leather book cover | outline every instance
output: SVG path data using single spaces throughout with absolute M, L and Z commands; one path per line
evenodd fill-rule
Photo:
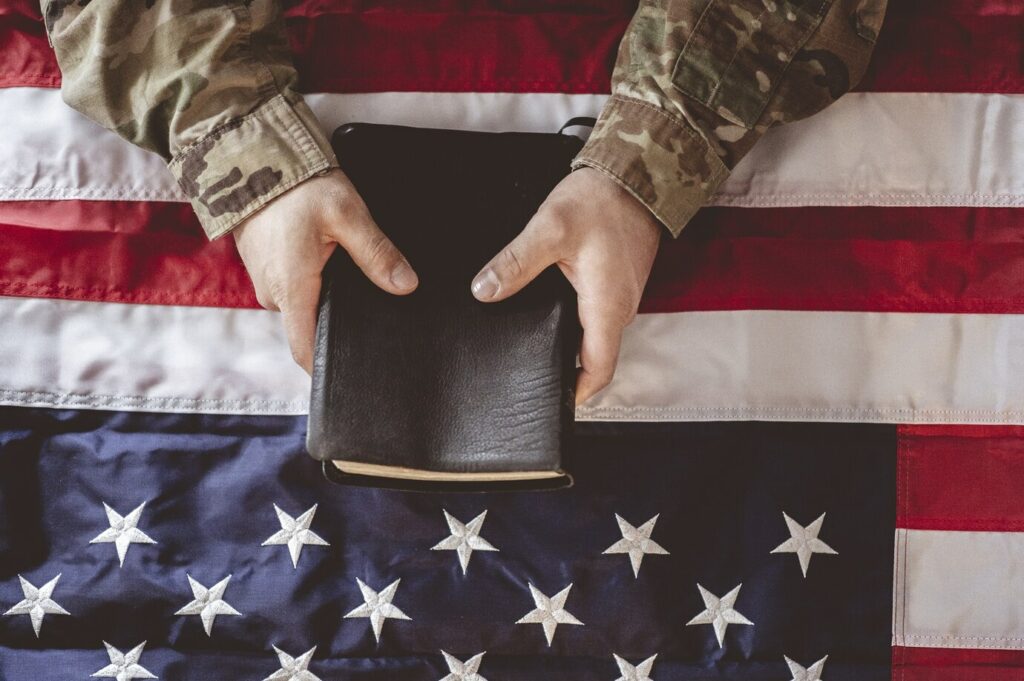
M 551 267 L 520 292 L 500 303 L 481 303 L 471 295 L 470 284 L 477 272 L 522 230 L 549 192 L 565 175 L 582 142 L 574 136 L 552 133 L 492 133 L 355 123 L 337 129 L 331 140 L 342 168 L 365 201 L 376 222 L 406 256 L 420 278 L 416 292 L 398 297 L 376 288 L 339 247 L 325 269 L 317 329 L 307 448 L 315 458 L 331 462 L 324 470 L 348 483 L 417 489 L 536 488 L 563 486 L 570 482 L 561 464 L 562 444 L 573 419 L 575 360 L 580 334 L 573 290 L 557 268 Z

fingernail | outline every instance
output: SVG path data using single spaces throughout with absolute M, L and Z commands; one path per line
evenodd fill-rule
M 471 287 L 473 295 L 479 300 L 484 301 L 492 299 L 498 292 L 500 288 L 500 283 L 494 271 L 488 268 L 478 275 L 474 280 Z
M 402 260 L 393 269 L 390 276 L 391 283 L 397 288 L 401 290 L 408 290 L 414 288 L 418 281 L 417 277 L 411 267 L 406 261 Z

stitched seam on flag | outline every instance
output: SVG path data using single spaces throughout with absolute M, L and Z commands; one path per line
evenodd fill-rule
M 770 194 L 713 195 L 710 204 L 743 207 L 786 207 L 791 202 L 814 202 L 818 205 L 829 205 L 829 201 L 837 201 L 839 205 L 857 206 L 866 204 L 884 206 L 908 206 L 1013 207 L 1024 206 L 1024 194 L 984 194 L 978 193 L 956 194 L 885 194 L 839 193 L 803 194 L 774 193 Z M 98 187 L 90 188 L 68 187 L 25 187 L 0 185 L 0 197 L 8 200 L 35 199 L 51 197 L 70 198 L 155 200 L 180 203 L 186 203 L 187 199 L 178 192 L 163 192 L 127 187 Z
M 265 400 L 261 399 L 245 399 L 231 400 L 210 398 L 162 397 L 127 396 L 98 394 L 57 393 L 53 392 L 3 389 L 0 393 L 0 399 L 7 399 L 30 402 L 42 399 L 49 399 L 59 402 L 65 402 L 91 404 L 102 404 L 110 406 L 138 406 L 147 404 L 172 405 L 182 405 L 186 404 L 209 407 L 226 407 L 247 408 L 251 406 L 274 408 L 302 408 L 306 406 L 305 401 Z
M 8 187 L 0 186 L 0 198 L 7 200 L 26 200 L 51 198 L 74 199 L 123 200 L 130 200 L 134 197 L 138 200 L 147 200 L 180 203 L 188 203 L 184 195 L 174 192 L 169 193 L 128 187 L 124 188 L 98 188 L 86 189 L 82 188 L 32 187 Z
M 6 389 L 0 389 L 0 399 L 21 403 L 35 403 L 39 401 L 50 403 L 69 403 L 89 405 L 136 407 L 157 406 L 187 408 L 230 409 L 248 413 L 270 413 L 274 409 L 305 409 L 305 401 L 270 400 L 262 399 L 226 399 L 190 397 L 152 397 L 131 395 L 88 394 Z M 1005 419 L 1012 416 L 1016 418 L 1024 417 L 1023 412 L 1007 412 L 947 411 L 937 412 L 899 412 L 902 416 L 927 413 L 950 416 L 954 415 L 991 416 Z M 871 413 L 885 413 L 886 410 L 846 410 L 840 409 L 826 410 L 789 408 L 787 412 L 799 417 L 811 413 L 846 413 L 859 416 Z M 721 408 L 696 408 L 690 411 L 700 413 L 711 410 L 733 414 L 751 414 L 760 411 L 779 411 L 768 407 L 747 409 Z M 587 410 L 581 410 L 585 416 Z
M 7 291 L 14 292 L 27 292 L 76 293 L 97 295 L 101 301 L 111 302 L 132 301 L 161 302 L 175 304 L 192 302 L 214 304 L 220 303 L 233 307 L 244 307 L 254 309 L 260 309 L 254 297 L 245 293 L 216 293 L 203 292 L 169 293 L 154 289 L 136 289 L 128 290 L 95 286 L 95 287 L 74 286 L 59 284 L 43 284 L 5 281 L 0 283 L 0 295 Z
M 930 205 L 930 201 L 941 201 L 937 205 L 960 205 L 967 201 L 974 200 L 990 202 L 994 205 L 1017 206 L 1024 200 L 1024 195 L 1016 194 L 984 194 L 978 193 L 956 194 L 887 194 L 845 193 L 793 194 L 779 192 L 770 194 L 744 194 L 740 195 L 714 194 L 711 199 L 712 204 L 742 206 L 746 205 L 773 206 L 783 204 L 787 201 L 817 201 L 838 199 L 877 202 L 881 205 Z
M 1024 532 L 1024 522 L 1017 520 L 1007 520 L 1000 517 L 990 516 L 972 519 L 951 519 L 945 516 L 916 516 L 910 520 L 904 519 L 902 523 L 902 529 L 911 530 L 955 532 L 959 531 L 976 532 Z
M 667 414 L 708 413 L 744 413 L 759 412 L 792 413 L 800 414 L 807 413 L 859 415 L 869 413 L 900 415 L 925 414 L 939 416 L 964 414 L 995 417 L 1024 416 L 1024 410 L 952 409 L 932 409 L 881 407 L 782 407 L 764 406 L 742 407 L 642 407 L 606 406 L 608 407 L 579 408 L 578 413 L 589 414 L 593 416 L 608 412 L 624 414 L 644 413 L 653 415 Z
M 905 637 L 908 641 L 913 640 L 932 642 L 953 643 L 960 643 L 967 644 L 981 642 L 991 643 L 992 642 L 1017 643 L 1024 642 L 1024 637 L 982 636 L 964 636 L 960 635 L 952 636 L 947 636 L 916 634 L 910 634 Z
M 903 531 L 902 552 L 899 568 L 902 572 L 900 582 L 902 586 L 901 595 L 901 614 L 900 637 L 905 642 L 908 584 L 907 557 L 908 553 L 909 533 Z M 904 519 L 908 515 L 909 503 L 909 486 L 910 482 L 909 465 L 906 448 L 907 444 L 906 439 L 899 427 L 897 433 L 898 442 L 897 451 L 897 466 L 903 468 L 903 491 Z M 906 667 L 906 650 L 904 646 L 902 656 L 901 681 L 905 681 Z

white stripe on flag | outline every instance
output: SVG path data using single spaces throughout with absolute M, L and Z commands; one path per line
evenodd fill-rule
M 818 116 L 770 131 L 722 187 L 715 204 L 751 207 L 816 205 L 955 206 L 1024 206 L 1024 145 L 1011 143 L 1024 138 L 1024 95 L 924 93 L 853 93 Z M 105 132 L 63 104 L 57 90 L 26 88 L 0 89 L 0 117 L 5 123 L 4 144 L 0 145 L 0 200 L 55 199 L 159 200 L 180 201 L 184 198 L 159 159 Z M 329 132 L 342 122 L 358 121 L 488 130 L 554 131 L 571 116 L 598 114 L 605 96 L 532 93 L 393 93 L 313 94 L 308 99 Z
M 626 330 L 614 383 L 579 410 L 578 417 L 596 420 L 770 420 L 922 423 L 928 422 L 991 423 L 1024 422 L 1024 315 L 774 311 L 758 310 L 643 314 Z
M 893 619 L 894 645 L 910 647 L 1024 650 L 1024 600 L 1020 596 L 1021 576 L 1024 572 L 1024 533 L 1004 532 L 942 531 L 897 529 L 896 534 L 896 558 Z
M 1024 315 L 977 315 L 730 311 L 641 315 L 627 331 L 617 376 L 612 386 L 577 411 L 583 420 L 765 420 L 976 423 L 1024 423 Z M 251 414 L 297 414 L 306 412 L 309 383 L 304 373 L 292 364 L 277 314 L 259 310 L 140 305 L 0 297 L 0 319 L 5 320 L 0 340 L 0 404 L 32 406 Z

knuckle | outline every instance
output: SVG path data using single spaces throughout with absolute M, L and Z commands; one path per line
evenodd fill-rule
M 337 183 L 331 183 L 323 188 L 318 194 L 316 198 L 320 212 L 339 228 L 344 228 L 365 218 L 366 210 L 361 198 L 355 192 L 344 186 Z
M 561 242 L 567 239 L 571 234 L 573 221 L 578 212 L 578 207 L 572 202 L 564 200 L 552 201 L 544 207 L 545 222 L 540 234 L 549 242 Z
M 522 256 L 516 252 L 518 247 L 510 245 L 503 250 L 500 265 L 505 274 L 513 278 L 518 278 L 523 274 L 524 270 Z
M 269 296 L 271 303 L 276 307 L 280 307 L 285 298 L 286 290 L 286 285 L 284 281 L 276 277 L 269 280 L 267 284 L 266 291 Z
M 300 365 L 305 366 L 310 357 L 310 353 L 308 349 L 302 347 L 298 347 L 293 344 L 290 347 L 291 356 L 294 362 Z
M 317 196 L 320 203 L 325 206 L 337 211 L 344 211 L 351 202 L 351 192 L 344 186 L 339 183 L 331 182 L 319 187 Z
M 255 291 L 257 303 L 263 308 L 269 310 L 275 310 L 276 308 L 273 302 L 272 298 L 270 298 L 265 290 L 258 288 Z
M 393 258 L 393 248 L 390 242 L 383 233 L 378 230 L 367 239 L 364 253 L 368 264 L 372 267 L 385 267 Z
M 552 261 L 558 256 L 571 252 L 571 237 L 569 229 L 560 222 L 551 222 L 545 224 L 541 231 L 537 236 L 536 249 L 539 252 L 552 257 Z
M 257 300 L 260 306 L 268 310 L 275 311 L 280 311 L 280 301 L 282 301 L 283 285 L 279 280 L 264 275 L 261 279 L 261 283 L 254 283 L 254 288 Z

